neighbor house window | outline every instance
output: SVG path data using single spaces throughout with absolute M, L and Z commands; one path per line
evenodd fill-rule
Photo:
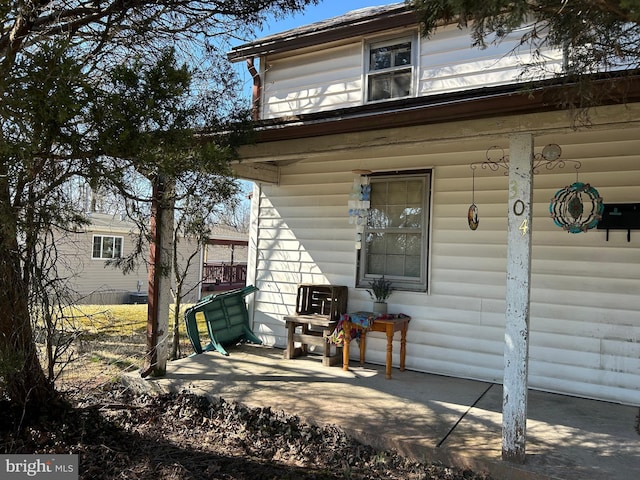
M 413 92 L 413 66 L 414 62 L 413 41 L 411 38 L 369 44 L 367 50 L 367 101 L 377 101 L 411 96 Z
M 395 289 L 422 291 L 427 291 L 429 212 L 431 171 L 421 171 L 394 175 L 371 176 L 371 203 L 366 224 L 362 238 L 362 247 L 360 253 L 358 286 L 367 288 L 373 279 L 383 276 L 392 282 Z
M 122 257 L 123 250 L 123 237 L 117 236 L 107 236 L 93 235 L 92 258 L 95 259 L 113 259 Z

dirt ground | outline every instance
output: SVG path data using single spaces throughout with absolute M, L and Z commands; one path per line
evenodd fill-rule
M 77 360 L 69 367 L 58 384 L 73 407 L 64 415 L 42 419 L 26 428 L 18 428 L 19 416 L 6 415 L 0 419 L 0 451 L 7 453 L 79 453 L 81 479 L 152 479 L 156 480 L 187 479 L 253 480 L 257 479 L 328 480 L 332 479 L 487 480 L 485 475 L 448 466 L 413 462 L 390 451 L 380 451 L 352 439 L 335 425 L 309 425 L 284 412 L 272 410 L 268 405 L 253 409 L 221 399 L 213 400 L 185 393 L 158 396 L 134 394 L 117 381 L 122 371 L 136 369 L 141 365 L 143 335 L 130 335 L 124 338 L 93 338 L 78 346 Z

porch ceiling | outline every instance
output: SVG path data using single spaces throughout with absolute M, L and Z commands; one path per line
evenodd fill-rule
M 616 155 L 611 143 L 615 141 L 625 145 L 640 139 L 640 103 L 602 107 L 591 111 L 592 124 L 584 127 L 573 126 L 567 112 L 559 111 L 497 117 L 490 119 L 465 120 L 425 126 L 420 125 L 400 128 L 390 128 L 354 133 L 346 133 L 253 144 L 242 147 L 240 153 L 245 170 L 267 165 L 279 173 L 281 168 L 312 162 L 357 161 L 352 168 L 362 168 L 362 161 L 392 165 L 393 159 L 399 156 L 420 158 L 420 165 L 465 165 L 483 159 L 488 148 L 493 145 L 508 147 L 508 136 L 518 132 L 530 132 L 536 135 L 536 145 L 561 142 L 563 150 L 569 145 L 575 145 L 578 150 L 575 155 L 581 155 L 582 148 L 601 151 L 603 156 Z

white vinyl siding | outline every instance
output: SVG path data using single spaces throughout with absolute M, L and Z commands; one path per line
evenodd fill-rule
M 262 118 L 275 118 L 355 106 L 362 104 L 362 81 L 363 63 L 361 42 L 293 56 L 281 59 L 268 59 L 264 73 Z
M 363 105 L 366 98 L 368 71 L 368 45 L 377 45 L 379 41 L 393 39 L 401 41 L 417 38 L 412 56 L 413 68 L 417 71 L 411 73 L 413 91 L 410 96 L 427 96 L 511 84 L 519 80 L 523 65 L 532 62 L 533 54 L 525 47 L 517 48 L 521 32 L 516 31 L 499 43 L 490 45 L 486 49 L 472 48 L 473 41 L 468 30 L 460 30 L 454 25 L 438 29 L 433 36 L 427 39 L 418 36 L 417 32 L 406 30 L 379 38 L 354 38 L 351 43 L 338 45 L 324 45 L 317 50 L 300 53 L 289 53 L 276 57 L 267 57 L 262 68 L 263 90 L 261 118 L 267 119 L 288 117 Z M 562 64 L 562 56 L 560 51 L 539 52 L 548 62 L 546 74 L 551 75 L 559 70 Z
M 388 299 L 389 312 L 411 315 L 407 348 L 407 369 L 498 382 L 502 382 L 505 308 L 508 179 L 500 172 L 476 171 L 475 201 L 479 209 L 479 229 L 471 232 L 465 218 L 472 199 L 470 162 L 483 161 L 487 147 L 498 142 L 508 148 L 508 137 L 425 142 L 425 129 L 416 129 L 413 145 L 408 130 L 401 145 L 372 145 L 366 136 L 357 136 L 358 145 L 348 144 L 345 136 L 324 139 L 325 153 L 305 154 L 305 161 L 281 167 L 280 186 L 264 185 L 254 200 L 254 282 L 259 289 L 255 299 L 254 331 L 269 344 L 282 347 L 286 343 L 283 316 L 294 312 L 297 283 L 330 283 L 349 286 L 348 308 L 352 311 L 371 309 L 371 300 L 364 289 L 355 288 L 357 254 L 354 247 L 354 226 L 348 223 L 348 196 L 353 180 L 352 170 L 367 168 L 376 171 L 433 168 L 429 293 L 396 291 Z M 537 174 L 534 181 L 530 372 L 530 388 L 640 405 L 640 232 L 632 231 L 629 243 L 626 231 L 611 231 L 607 242 L 603 230 L 571 235 L 555 226 L 548 212 L 549 201 L 557 190 L 575 181 L 575 170 L 568 168 Z M 538 151 L 546 143 L 560 143 L 564 158 L 581 160 L 580 180 L 597 187 L 606 202 L 637 202 L 640 183 L 640 131 L 637 127 L 579 132 L 566 131 L 535 140 Z M 386 341 L 383 334 L 371 333 L 367 338 L 367 362 L 385 363 Z M 472 131 L 487 122 L 450 124 L 447 132 Z M 395 367 L 398 363 L 399 343 L 393 349 Z M 339 143 L 343 150 L 330 150 Z
M 484 49 L 471 47 L 473 42 L 467 31 L 462 31 L 452 25 L 440 29 L 430 39 L 422 41 L 418 92 L 419 96 L 456 92 L 484 87 L 492 87 L 509 84 L 522 80 L 540 79 L 540 70 L 532 78 L 525 76 L 521 78 L 524 66 L 533 62 L 534 57 L 528 46 L 519 46 L 523 30 L 517 30 L 496 44 L 492 44 Z M 545 71 L 548 76 L 561 71 L 563 58 L 562 52 L 555 50 L 540 51 L 540 59 L 546 60 Z

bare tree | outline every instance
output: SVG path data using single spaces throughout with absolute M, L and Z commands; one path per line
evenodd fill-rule
M 242 195 L 238 196 L 234 202 L 221 211 L 217 212 L 213 215 L 212 223 L 227 226 L 236 231 L 248 234 L 250 225 L 250 206 L 246 199 L 246 194 Z M 244 195 L 244 199 L 240 198 Z

